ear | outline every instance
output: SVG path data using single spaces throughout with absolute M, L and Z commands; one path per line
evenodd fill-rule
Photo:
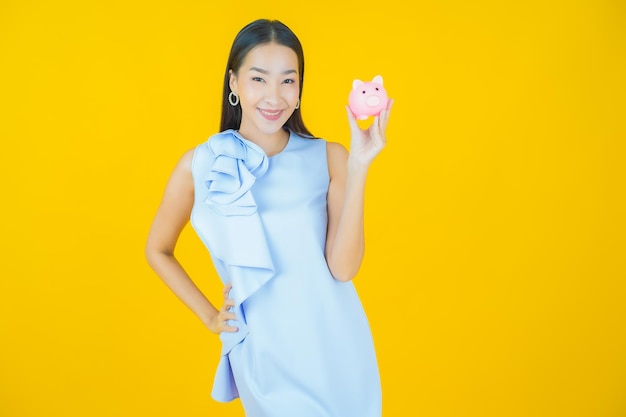
M 236 92 L 237 81 L 237 77 L 235 73 L 231 70 L 229 70 L 229 86 L 231 90 Z
M 353 85 L 353 89 L 355 89 L 364 84 L 364 82 L 358 79 L 355 79 L 353 82 L 352 87 Z
M 374 83 L 378 83 L 382 85 L 383 85 L 383 80 L 382 76 L 378 75 L 376 75 L 372 81 Z

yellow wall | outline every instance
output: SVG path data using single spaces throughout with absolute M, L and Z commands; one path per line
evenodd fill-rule
M 172 166 L 185 150 L 203 141 L 218 128 L 222 75 L 231 40 L 244 24 L 259 17 L 279 18 L 291 27 L 303 41 L 307 63 L 302 111 L 309 127 L 319 136 L 349 144 L 344 107 L 353 78 L 368 79 L 380 73 L 395 104 L 390 122 L 388 147 L 372 167 L 367 193 L 367 257 L 356 283 L 371 321 L 381 366 L 385 416 L 472 417 L 622 416 L 626 414 L 625 187 L 626 12 L 622 1 L 447 2 L 373 1 L 344 5 L 338 1 L 286 2 L 134 1 L 1 1 L 0 6 L 0 174 L 2 201 L 0 225 L 0 416 L 82 416 L 243 416 L 239 403 L 219 404 L 208 398 L 220 344 L 163 285 L 143 260 L 144 239 Z M 190 229 L 186 229 L 177 255 L 211 298 L 220 298 L 220 288 L 203 247 Z

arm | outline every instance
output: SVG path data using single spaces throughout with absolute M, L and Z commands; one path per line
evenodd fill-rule
M 224 331 L 236 331 L 236 327 L 224 326 L 227 319 L 235 319 L 234 314 L 228 311 L 233 304 L 231 300 L 227 298 L 229 287 L 225 288 L 224 299 L 224 306 L 219 310 L 213 306 L 194 283 L 174 256 L 174 250 L 179 236 L 189 219 L 194 200 L 193 178 L 191 172 L 191 164 L 193 156 L 193 149 L 185 153 L 174 169 L 166 187 L 163 198 L 153 221 L 148 237 L 145 249 L 145 253 L 148 263 L 164 282 L 175 294 L 212 332 L 217 333 Z
M 325 254 L 332 276 L 341 281 L 349 281 L 356 275 L 362 262 L 364 254 L 364 195 L 366 179 L 369 167 L 374 159 L 384 147 L 386 142 L 385 132 L 392 103 L 390 99 L 387 109 L 383 110 L 367 130 L 360 129 L 352 112 L 347 108 L 351 134 L 351 148 L 349 154 L 342 145 L 335 143 L 328 143 L 327 150 L 330 179 L 328 195 L 328 227 Z

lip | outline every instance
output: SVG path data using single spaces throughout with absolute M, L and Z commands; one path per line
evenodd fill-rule
M 272 121 L 274 121 L 279 120 L 283 113 L 283 110 L 271 110 L 258 108 L 259 113 L 266 119 Z

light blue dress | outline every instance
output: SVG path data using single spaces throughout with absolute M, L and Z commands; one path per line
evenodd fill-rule
M 231 401 L 239 396 L 248 417 L 381 417 L 381 388 L 375 351 L 368 321 L 352 282 L 342 283 L 331 276 L 324 256 L 327 222 L 327 195 L 329 180 L 325 140 L 308 139 L 291 132 L 285 150 L 268 158 L 261 148 L 240 136 L 237 131 L 228 130 L 213 136 L 196 148 L 192 164 L 195 192 L 191 223 L 211 254 L 216 270 L 224 284 L 232 283 L 231 298 L 235 299 L 237 320 L 229 323 L 239 328 L 238 333 L 221 333 L 222 353 L 215 376 L 212 395 L 217 401 Z

